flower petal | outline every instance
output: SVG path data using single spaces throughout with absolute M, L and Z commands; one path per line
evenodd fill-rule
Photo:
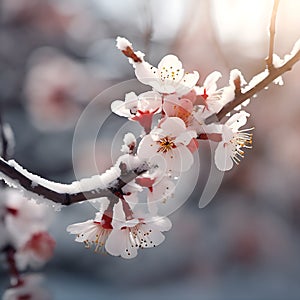
M 157 154 L 158 146 L 156 142 L 154 141 L 150 135 L 146 135 L 141 141 L 138 148 L 137 153 L 138 157 L 141 159 L 148 159 L 148 160 L 152 157 L 156 156 Z
M 165 217 L 155 216 L 157 217 L 153 217 L 153 222 L 151 226 L 154 228 L 155 228 L 160 231 L 169 231 L 171 229 L 172 225 L 172 224 L 169 218 Z
M 126 230 L 113 229 L 106 242 L 105 247 L 106 251 L 110 254 L 114 256 L 120 256 L 123 251 L 123 248 L 125 248 L 126 242 Z
M 233 162 L 231 158 L 231 154 L 232 150 L 229 146 L 224 143 L 221 142 L 217 147 L 215 153 L 215 163 L 218 169 L 222 171 L 226 171 L 231 169 L 233 166 Z
M 192 72 L 194 73 L 186 73 L 180 82 L 176 90 L 176 93 L 180 96 L 184 95 L 191 91 L 191 90 L 196 84 L 199 79 L 199 73 L 196 71 Z
M 197 135 L 196 131 L 192 130 L 188 130 L 188 131 L 181 133 L 175 140 L 175 144 L 181 143 L 179 144 L 188 145 L 191 141 L 192 139 L 197 137 Z
M 135 65 L 135 73 L 138 80 L 144 84 L 152 86 L 156 91 L 158 86 L 159 88 L 159 76 L 158 71 L 156 67 L 154 67 L 147 62 L 143 61 L 142 63 L 139 63 Z
M 233 115 L 225 124 L 231 128 L 235 132 L 237 132 L 239 128 L 245 125 L 247 121 L 247 119 L 250 115 L 250 114 L 244 111 L 240 111 L 240 112 Z
M 167 118 L 160 124 L 160 128 L 164 131 L 166 137 L 167 136 L 177 136 L 186 131 L 186 126 L 183 120 L 177 117 L 169 117 L 171 118 Z
M 131 117 L 130 109 L 126 108 L 125 102 L 120 100 L 116 100 L 111 103 L 111 111 L 120 116 L 127 117 L 127 118 Z
M 180 60 L 179 60 L 177 56 L 170 54 L 162 58 L 158 66 L 159 71 L 161 71 L 165 69 L 163 68 L 171 70 L 174 69 L 174 71 L 181 70 L 182 68 L 182 64 Z
M 191 167 L 194 161 L 193 156 L 186 146 L 180 146 L 166 153 L 165 152 L 164 158 L 166 161 L 166 163 L 168 171 L 173 172 L 173 171 L 178 172 L 183 172 L 188 171 Z
M 207 76 L 203 84 L 204 88 L 205 87 L 207 95 L 209 95 L 217 90 L 217 85 L 216 83 L 222 76 L 221 72 L 215 71 L 213 72 Z

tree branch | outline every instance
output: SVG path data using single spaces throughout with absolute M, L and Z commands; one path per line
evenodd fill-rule
M 269 72 L 268 76 L 252 88 L 246 92 L 242 93 L 236 94 L 234 99 L 225 105 L 221 110 L 221 111 L 216 114 L 214 114 L 206 119 L 204 123 L 209 124 L 216 122 L 218 122 L 236 107 L 241 104 L 246 100 L 250 98 L 266 87 L 271 83 L 277 78 L 286 72 L 291 70 L 294 64 L 296 64 L 300 59 L 300 50 L 298 50 L 295 55 L 284 64 L 282 66 L 277 68 L 273 67 Z
M 6 259 L 9 269 L 11 280 L 14 286 L 17 286 L 23 283 L 22 282 L 21 276 L 18 269 L 16 265 L 15 256 L 16 251 L 13 246 L 8 245 L 4 250 L 4 251 L 6 255 Z
M 275 39 L 275 29 L 277 13 L 280 0 L 274 0 L 274 3 L 271 18 L 269 30 L 270 37 L 269 42 L 269 49 L 268 56 L 266 60 L 266 63 L 269 71 L 270 69 L 270 71 L 274 68 L 273 61 L 274 45 Z
M 115 199 L 117 194 L 125 185 L 133 180 L 145 172 L 149 170 L 149 166 L 145 164 L 135 169 L 131 170 L 123 170 L 121 174 L 114 184 L 109 185 L 110 187 L 104 189 L 96 188 L 92 190 L 84 191 L 76 193 L 61 193 L 45 185 L 38 183 L 34 181 L 24 174 L 12 166 L 6 161 L 0 158 L 0 172 L 4 175 L 0 176 L 9 184 L 17 188 L 20 188 L 24 190 L 45 198 L 57 203 L 64 205 L 69 205 L 88 200 L 93 199 L 104 197 L 113 198 Z M 17 182 L 16 186 L 12 185 L 10 181 Z
M 243 94 L 240 89 L 237 89 L 237 84 L 238 83 L 234 82 L 236 87 L 235 94 L 235 98 L 230 102 L 225 105 L 220 112 L 209 117 L 205 121 L 206 125 L 214 122 L 218 122 L 236 107 L 243 103 L 245 100 L 249 99 L 254 95 L 266 87 L 278 77 L 287 71 L 291 70 L 292 66 L 300 59 L 299 51 L 288 61 L 282 66 L 278 68 L 275 68 L 273 61 L 274 46 L 275 36 L 275 29 L 277 13 L 280 0 L 274 0 L 273 8 L 270 22 L 269 31 L 270 36 L 269 43 L 269 47 L 268 56 L 266 62 L 267 68 L 269 72 L 269 75 L 255 86 Z

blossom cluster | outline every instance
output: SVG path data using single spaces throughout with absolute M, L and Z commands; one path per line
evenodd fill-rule
M 7 262 L 11 271 L 11 285 L 4 295 L 4 299 L 21 299 L 21 297 L 29 296 L 35 299 L 34 295 L 41 293 L 43 289 L 38 287 L 37 282 L 41 281 L 39 275 L 25 275 L 21 276 L 19 272 L 32 268 L 38 268 L 45 264 L 53 255 L 55 244 L 54 239 L 49 235 L 48 230 L 51 219 L 51 209 L 42 204 L 38 205 L 33 201 L 29 201 L 21 196 L 18 192 L 11 189 L 3 189 L 1 193 L 2 200 L 0 204 L 0 246 L 1 252 L 6 253 L 7 257 Z
M 138 248 L 149 248 L 159 245 L 164 239 L 162 232 L 171 229 L 171 222 L 167 217 L 159 215 L 159 204 L 172 200 L 177 181 L 181 174 L 190 170 L 194 163 L 195 152 L 200 148 L 201 143 L 209 140 L 217 144 L 214 155 L 216 167 L 222 171 L 230 170 L 234 163 L 238 164 L 244 156 L 244 148 L 252 148 L 252 135 L 249 129 L 239 129 L 247 123 L 249 113 L 241 109 L 250 102 L 246 100 L 224 124 L 207 122 L 208 118 L 212 117 L 222 110 L 225 105 L 234 99 L 237 90 L 241 91 L 246 83 L 241 73 L 237 70 L 231 70 L 229 84 L 219 89 L 216 82 L 221 78 L 221 73 L 216 71 L 207 76 L 202 85 L 198 85 L 199 75 L 197 71 L 189 72 L 185 71 L 180 60 L 174 55 L 168 55 L 163 58 L 156 67 L 145 61 L 143 52 L 133 50 L 132 45 L 126 38 L 117 37 L 117 48 L 127 56 L 134 69 L 137 79 L 142 83 L 148 86 L 150 90 L 138 95 L 133 92 L 127 93 L 124 99 L 112 102 L 111 106 L 112 112 L 131 121 L 139 123 L 143 131 L 139 137 L 130 132 L 125 135 L 121 151 L 123 155 L 119 159 L 125 169 L 135 160 L 149 165 L 149 170 L 121 189 L 114 192 L 113 197 L 107 197 L 101 200 L 101 207 L 95 218 L 81 223 L 70 225 L 67 230 L 72 234 L 77 234 L 76 241 L 85 243 L 86 247 L 94 245 L 96 251 L 105 251 L 113 255 L 125 258 L 132 258 L 136 256 Z M 143 211 L 140 204 L 145 193 L 146 199 Z

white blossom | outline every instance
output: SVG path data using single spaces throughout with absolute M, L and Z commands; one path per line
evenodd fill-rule
M 111 221 L 111 217 L 103 215 L 103 213 L 97 212 L 95 218 L 84 222 L 72 224 L 67 227 L 67 231 L 72 234 L 76 235 L 75 242 L 85 243 L 86 248 L 90 248 L 91 246 L 95 246 L 95 250 L 96 252 L 100 250 L 104 251 L 104 247 L 108 237 L 112 230 Z
M 166 172 L 176 172 L 187 171 L 192 165 L 194 160 L 190 150 L 187 147 L 192 139 L 196 137 L 196 132 L 193 130 L 187 130 L 184 121 L 176 117 L 170 117 L 161 122 L 159 126 L 151 131 L 150 134 L 145 136 L 140 143 L 137 153 L 140 158 L 149 160 L 157 156 L 161 156 L 164 160 L 167 168 Z
M 217 168 L 223 171 L 229 170 L 233 167 L 233 163 L 239 164 L 240 160 L 244 157 L 244 152 L 242 148 L 252 148 L 252 134 L 248 133 L 249 129 L 239 130 L 240 127 L 245 125 L 247 121 L 248 113 L 244 111 L 240 111 L 240 112 L 232 116 L 222 127 L 222 141 L 218 145 L 215 152 L 215 161 Z
M 18 269 L 23 270 L 28 266 L 35 268 L 42 266 L 46 262 L 53 256 L 54 250 L 56 244 L 53 238 L 46 232 L 38 232 L 34 233 L 26 243 L 16 251 L 15 258 Z
M 126 117 L 130 120 L 139 122 L 142 127 L 144 127 L 145 131 L 148 132 L 151 130 L 152 120 L 153 115 L 161 111 L 162 102 L 162 98 L 160 94 L 153 91 L 149 91 L 141 94 L 138 97 L 133 91 L 125 95 L 125 101 L 117 100 L 111 103 L 111 108 L 113 112 L 120 116 Z
M 49 235 L 47 231 L 53 216 L 50 208 L 42 204 L 37 204 L 33 201 L 29 201 L 24 198 L 17 192 L 13 190 L 7 190 L 4 195 L 5 199 L 5 203 L 6 213 L 3 218 L 6 231 L 6 236 L 8 241 L 16 250 L 15 258 L 18 269 L 23 270 L 28 266 L 37 267 L 42 265 L 48 261 L 52 257 L 55 246 L 55 240 Z
M 182 68 L 182 64 L 178 58 L 174 55 L 167 55 L 159 63 L 157 68 L 144 61 L 141 63 L 135 63 L 135 73 L 138 80 L 143 83 L 151 86 L 156 91 L 163 94 L 169 94 L 176 93 L 180 96 L 186 94 L 194 87 L 197 82 L 199 78 L 199 74 L 196 70 L 192 73 L 188 73 Z
M 134 218 L 130 220 L 120 220 L 119 218 L 113 221 L 113 229 L 107 240 L 106 245 L 106 249 L 109 254 L 116 256 L 120 256 L 127 259 L 133 258 L 137 256 L 137 252 L 139 248 L 148 248 L 155 247 L 159 245 L 163 242 L 165 238 L 162 232 L 170 230 L 172 225 L 169 219 L 165 217 L 154 216 L 150 215 L 140 214 Z
M 148 209 L 151 214 L 157 214 L 158 210 L 158 205 L 161 203 L 166 203 L 167 200 L 174 196 L 175 186 L 176 188 L 174 181 L 170 179 L 170 177 L 165 175 L 165 173 L 158 169 L 152 174 L 144 174 L 136 179 L 137 183 L 142 186 L 148 188 L 147 201 Z
M 202 97 L 203 101 L 204 102 L 199 104 L 204 106 L 203 107 L 203 111 L 205 110 L 209 111 L 210 114 L 219 112 L 222 109 L 223 105 L 223 101 L 221 101 L 223 93 L 223 89 L 217 89 L 217 82 L 222 76 L 221 72 L 215 71 L 208 75 L 205 80 L 202 87 L 195 87 L 195 90 L 197 95 Z
M 9 189 L 6 193 L 6 199 L 5 205 L 8 212 L 5 217 L 5 225 L 9 234 L 11 241 L 16 249 L 23 247 L 27 241 L 31 239 L 32 235 L 38 232 L 46 232 L 52 220 L 53 216 L 51 209 L 45 205 L 41 204 L 37 204 L 33 201 L 30 201 L 21 196 L 17 191 Z

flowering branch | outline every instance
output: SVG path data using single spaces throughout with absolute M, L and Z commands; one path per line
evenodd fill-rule
M 104 197 L 113 198 L 117 192 L 118 192 L 128 183 L 132 181 L 137 177 L 149 170 L 149 166 L 147 164 L 143 164 L 135 169 L 125 171 L 121 164 L 119 167 L 122 171 L 121 175 L 116 179 L 114 184 L 108 185 L 109 187 L 102 189 L 100 188 L 96 188 L 92 190 L 70 193 L 64 193 L 57 191 L 46 184 L 39 183 L 29 177 L 36 176 L 26 171 L 13 161 L 8 162 L 1 158 L 0 159 L 0 169 L 4 180 L 10 185 L 17 186 L 21 189 L 52 201 L 66 206 L 87 200 Z M 70 188 L 75 185 L 74 183 L 69 185 L 63 185 L 57 184 L 57 187 Z M 41 178 L 42 182 L 46 181 Z M 24 170 L 25 172 L 19 171 Z M 18 168 L 14 167 L 18 166 Z
M 280 76 L 292 68 L 295 63 L 300 60 L 300 41 L 296 43 L 290 55 L 281 60 L 273 53 L 275 32 L 275 22 L 279 0 L 275 0 L 270 27 L 269 57 L 266 61 L 267 67 L 263 72 L 254 77 L 247 86 L 241 73 L 236 69 L 231 71 L 229 85 L 222 88 L 217 88 L 217 82 L 222 75 L 218 70 L 208 75 L 202 86 L 198 85 L 199 75 L 197 71 L 187 72 L 177 56 L 170 54 L 163 57 L 156 67 L 144 60 L 145 54 L 139 51 L 135 51 L 131 43 L 125 38 L 117 37 L 117 48 L 126 56 L 133 67 L 138 80 L 151 89 L 138 95 L 133 92 L 126 93 L 124 100 L 116 100 L 111 103 L 112 112 L 133 122 L 138 122 L 142 129 L 142 134 L 138 140 L 132 132 L 125 133 L 121 150 L 122 154 L 113 167 L 102 174 L 68 184 L 61 184 L 48 181 L 30 173 L 12 160 L 8 161 L 0 158 L 0 176 L 12 187 L 23 190 L 26 198 L 45 198 L 62 205 L 69 205 L 91 199 L 107 198 L 100 201 L 100 207 L 94 218 L 86 221 L 68 226 L 67 231 L 76 236 L 75 240 L 88 246 L 95 245 L 95 251 L 104 249 L 112 255 L 127 258 L 136 257 L 138 248 L 152 248 L 162 243 L 165 237 L 162 232 L 170 230 L 171 224 L 168 218 L 159 216 L 160 207 L 168 200 L 172 201 L 174 191 L 182 173 L 190 170 L 195 164 L 193 152 L 201 149 L 200 145 L 207 140 L 217 143 L 214 152 L 215 165 L 221 171 L 227 171 L 233 168 L 234 164 L 239 164 L 245 153 L 245 149 L 252 148 L 252 128 L 240 128 L 245 125 L 251 115 L 237 106 L 245 106 L 249 99 L 272 82 L 281 83 Z M 238 111 L 231 116 L 224 124 L 209 124 L 219 121 L 234 109 Z M 139 205 L 145 205 L 145 211 L 139 209 Z
M 244 93 L 241 92 L 240 85 L 235 82 L 235 95 L 234 99 L 225 105 L 218 113 L 211 116 L 206 119 L 204 123 L 208 124 L 221 121 L 223 117 L 224 117 L 229 113 L 236 107 L 242 104 L 245 100 L 249 99 L 260 91 L 266 87 L 276 79 L 286 72 L 291 70 L 294 64 L 296 64 L 300 59 L 300 49 L 287 61 L 281 66 L 277 68 L 274 65 L 273 60 L 274 52 L 275 30 L 276 20 L 279 3 L 280 0 L 274 0 L 274 3 L 271 18 L 269 30 L 270 35 L 268 56 L 266 60 L 267 69 L 269 72 L 268 76 L 266 77 L 260 82 L 249 90 Z
M 48 294 L 46 290 L 39 286 L 41 276 L 37 274 L 26 274 L 28 268 L 35 268 L 40 267 L 46 263 L 53 255 L 55 244 L 54 240 L 47 231 L 51 214 L 51 210 L 46 205 L 38 205 L 23 198 L 18 193 L 11 189 L 3 189 L 1 192 L 0 215 L 0 251 L 5 257 L 10 283 L 7 289 L 4 293 L 2 299 L 49 299 L 44 295 Z

